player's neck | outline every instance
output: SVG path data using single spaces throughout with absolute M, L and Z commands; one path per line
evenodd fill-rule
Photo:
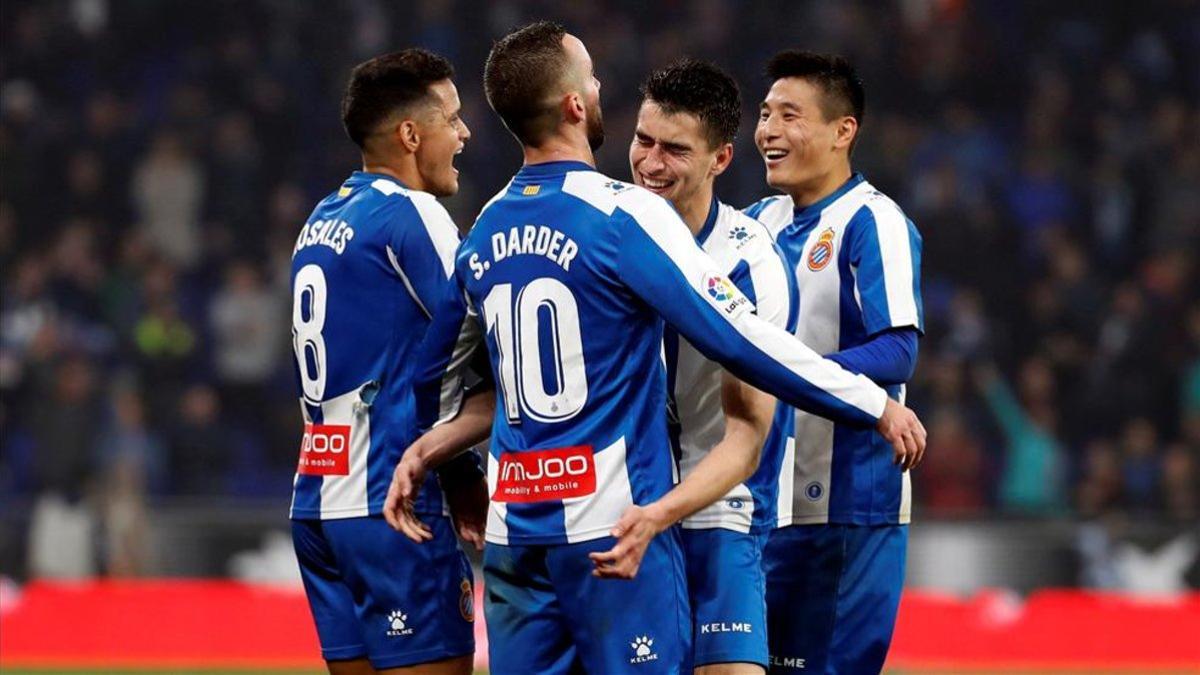
M 707 220 L 712 202 L 713 190 L 712 184 L 708 183 L 699 189 L 683 203 L 672 203 L 695 237 L 698 236 Z
M 849 162 L 840 164 L 831 171 L 827 173 L 801 185 L 791 186 L 786 191 L 793 200 L 794 206 L 799 209 L 809 206 L 831 195 L 850 179 L 853 174 Z
M 524 164 L 528 165 L 559 161 L 574 161 L 583 162 L 595 168 L 595 158 L 585 138 L 581 141 L 560 135 L 556 135 L 549 138 L 537 147 L 523 145 Z
M 414 156 L 398 159 L 390 158 L 386 159 L 382 158 L 363 156 L 363 172 L 381 174 L 394 178 L 410 189 L 420 191 L 425 191 L 425 182 L 417 168 Z

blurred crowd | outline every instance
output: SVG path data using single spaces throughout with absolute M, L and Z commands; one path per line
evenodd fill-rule
M 9 0 L 0 14 L 0 502 L 42 496 L 58 509 L 85 502 L 103 516 L 110 567 L 138 558 L 120 534 L 144 516 L 146 499 L 287 498 L 300 432 L 290 349 L 288 267 L 292 243 L 313 204 L 358 166 L 357 153 L 340 128 L 337 102 L 352 64 L 408 44 L 426 46 L 452 59 L 473 138 L 459 160 L 464 190 L 447 204 L 463 229 L 521 162 L 519 152 L 481 97 L 480 73 L 491 40 L 528 19 L 556 17 L 585 40 L 598 66 L 608 137 L 599 168 L 625 178 L 639 82 L 649 70 L 685 55 L 713 60 L 737 75 L 746 109 L 732 169 L 717 182 L 720 197 L 740 207 L 767 193 L 750 129 L 766 84 L 760 69 L 774 50 L 794 46 L 844 53 L 857 63 L 869 101 L 854 166 L 903 206 L 924 236 L 923 287 L 928 327 L 909 399 L 930 427 L 930 449 L 914 480 L 920 516 L 1149 514 L 1194 519 L 1200 500 L 1200 84 L 1200 12 L 1193 1 L 1035 4 L 946 0 L 742 3 L 731 0 L 586 3 L 350 0 L 345 3 L 67 0 L 36 2 Z

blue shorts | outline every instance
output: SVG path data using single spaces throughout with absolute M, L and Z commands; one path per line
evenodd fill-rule
M 484 551 L 485 605 L 489 643 L 490 672 L 494 675 L 579 673 L 634 674 L 690 673 L 690 619 L 687 602 L 684 565 L 677 531 L 673 528 L 652 539 L 634 580 L 600 579 L 592 575 L 594 566 L 587 554 L 609 550 L 616 542 L 610 537 L 572 544 L 507 546 L 489 543 Z
M 868 674 L 881 672 L 890 645 L 904 579 L 908 526 L 792 525 L 772 532 L 763 557 L 767 580 L 768 634 L 772 673 Z
M 719 528 L 709 529 L 683 529 L 682 535 L 688 578 L 689 593 L 693 614 L 694 666 L 722 663 L 754 663 L 766 666 L 768 661 L 765 594 L 765 580 L 762 563 L 762 551 L 767 536 L 748 534 Z
M 308 600 L 315 620 L 324 660 L 331 661 L 368 657 L 375 669 L 394 668 L 474 654 L 472 569 L 459 548 L 449 518 L 428 515 L 423 519 L 435 534 L 432 540 L 418 545 L 390 528 L 381 516 L 330 520 L 292 520 L 293 539 Z

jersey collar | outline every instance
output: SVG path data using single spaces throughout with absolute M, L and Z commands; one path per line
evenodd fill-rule
M 718 201 L 714 192 L 711 202 L 709 211 L 705 221 L 701 229 L 696 236 L 696 240 L 699 245 L 703 246 L 715 227 L 719 210 Z
M 360 182 L 364 183 L 371 182 L 375 180 L 382 179 L 394 183 L 407 190 L 412 190 L 404 182 L 390 175 L 379 173 L 357 170 L 352 173 L 350 177 L 346 182 Z
M 858 172 L 854 172 L 850 178 L 831 194 L 812 204 L 804 207 L 794 209 L 794 222 L 805 220 L 818 215 L 827 207 L 865 180 L 864 176 Z
M 517 178 L 544 178 L 564 174 L 571 171 L 586 171 L 593 172 L 597 169 L 584 162 L 572 160 L 563 160 L 523 165 L 517 174 Z

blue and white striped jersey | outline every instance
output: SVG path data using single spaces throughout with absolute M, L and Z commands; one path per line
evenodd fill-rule
M 292 322 L 294 353 L 305 428 L 291 506 L 292 519 L 332 519 L 380 514 L 394 468 L 403 450 L 417 437 L 411 392 L 412 356 L 430 322 L 429 308 L 447 285 L 459 234 L 446 210 L 429 194 L 408 189 L 392 177 L 357 171 L 335 192 L 319 202 L 298 236 L 292 259 L 293 316 Z M 443 513 L 443 502 L 437 481 L 428 481 L 415 507 L 423 513 Z
M 695 240 L 717 264 L 719 269 L 754 303 L 757 315 L 784 330 L 793 331 L 796 308 L 795 284 L 783 257 L 765 226 L 714 198 L 706 221 Z M 723 367 L 708 358 L 679 335 L 675 328 L 668 326 L 663 334 L 671 412 L 669 431 L 676 437 L 681 474 L 686 477 L 709 451 L 721 441 L 725 432 L 725 417 L 721 395 Z M 763 446 L 759 468 L 748 480 L 734 488 L 721 499 L 684 520 L 682 527 L 696 529 L 721 528 L 743 532 L 762 531 L 774 526 L 778 477 L 786 443 L 790 443 L 793 418 L 790 406 L 778 402 L 774 424 Z
M 865 343 L 871 336 L 891 328 L 912 327 L 923 332 L 924 324 L 919 275 L 922 240 L 916 228 L 896 204 L 856 174 L 836 192 L 816 203 L 796 211 L 789 196 L 764 198 L 744 211 L 770 228 L 795 273 L 800 296 L 796 335 L 818 353 L 829 354 Z M 893 449 L 879 434 L 836 423 L 820 416 L 796 410 L 794 457 L 785 461 L 795 468 L 780 475 L 778 525 L 824 523 L 869 525 L 907 523 L 911 515 L 911 488 L 909 475 L 892 464 Z M 904 386 L 887 386 L 889 395 L 903 403 Z
M 497 414 L 493 429 L 488 476 L 492 499 L 485 536 L 497 544 L 559 544 L 606 537 L 627 506 L 652 502 L 672 487 L 674 469 L 667 430 L 665 366 L 661 357 L 664 318 L 707 356 L 719 358 L 739 377 L 786 400 L 848 424 L 872 426 L 882 413 L 887 395 L 869 381 L 815 355 L 782 330 L 755 316 L 750 302 L 696 244 L 691 233 L 668 202 L 646 190 L 608 178 L 581 162 L 555 162 L 524 166 L 504 190 L 487 204 L 457 252 L 454 272 L 457 286 L 439 302 L 417 362 L 423 373 L 414 379 L 418 421 L 423 426 L 456 413 L 460 403 L 462 366 L 480 343 L 486 344 L 497 388 Z

